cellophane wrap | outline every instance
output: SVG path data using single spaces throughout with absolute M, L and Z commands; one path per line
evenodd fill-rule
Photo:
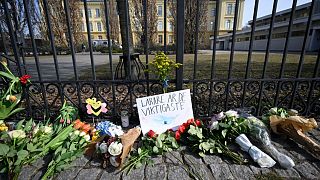
M 291 158 L 284 154 L 280 152 L 275 148 L 271 142 L 269 132 L 267 128 L 262 121 L 255 117 L 249 114 L 244 112 L 240 112 L 240 116 L 247 118 L 249 120 L 250 136 L 252 138 L 260 144 L 262 149 L 279 163 L 281 167 L 286 168 L 284 169 L 289 169 L 295 166 L 294 162 Z
M 252 144 L 246 136 L 245 134 L 240 134 L 235 140 L 238 145 L 240 145 L 241 149 L 244 151 L 248 152 L 252 159 L 259 164 L 260 167 L 267 168 L 273 167 L 276 163 L 271 157 Z

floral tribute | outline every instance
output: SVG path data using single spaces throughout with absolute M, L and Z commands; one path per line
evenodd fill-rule
M 127 156 L 131 149 L 131 147 L 140 134 L 140 130 L 139 128 L 135 128 L 131 129 L 126 133 L 125 134 L 121 127 L 122 126 L 118 126 L 108 121 L 103 121 L 105 122 L 101 122 L 96 125 L 96 131 L 99 135 L 100 137 L 97 141 L 95 145 L 96 152 L 101 156 L 103 160 L 102 165 L 103 168 L 105 168 L 109 165 L 111 165 L 115 167 L 120 167 Z
M 99 116 L 101 112 L 104 113 L 105 113 L 109 110 L 106 109 L 106 103 L 101 103 L 101 101 L 97 101 L 96 98 L 88 98 L 86 101 L 87 105 L 86 106 L 87 110 L 87 114 L 92 114 L 96 116 Z

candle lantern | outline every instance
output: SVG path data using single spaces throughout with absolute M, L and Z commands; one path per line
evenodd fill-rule
M 122 127 L 128 127 L 129 125 L 129 120 L 128 111 L 124 110 L 122 111 L 121 112 L 121 117 Z

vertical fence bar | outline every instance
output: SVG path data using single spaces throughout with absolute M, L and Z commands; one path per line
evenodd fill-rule
M 148 25 L 147 12 L 147 0 L 143 0 L 143 7 L 144 23 L 144 35 L 145 39 L 143 40 L 145 40 L 144 45 L 144 51 L 146 58 L 146 70 L 150 69 L 149 68 L 148 61 L 149 50 L 148 35 L 148 27 L 147 29 Z M 150 94 L 149 83 L 149 73 L 147 70 L 146 74 L 147 88 L 147 96 L 151 95 Z
M 308 19 L 305 33 L 300 56 L 298 67 L 296 74 L 296 79 L 300 78 L 303 64 L 304 60 L 304 58 L 306 51 L 306 47 L 307 41 L 309 34 L 311 24 L 312 20 L 310 19 L 312 19 L 314 2 L 316 0 L 312 0 L 310 7 L 309 15 Z M 290 103 L 290 108 L 293 108 L 294 100 L 295 100 L 296 92 L 298 84 L 298 81 L 295 81 L 292 97 Z
M 45 107 L 45 113 L 47 117 L 49 115 L 48 110 L 48 105 L 45 88 L 43 83 L 42 74 L 41 72 L 39 59 L 37 50 L 36 41 L 35 43 L 33 28 L 31 24 L 31 19 L 29 11 L 29 9 L 28 5 L 30 1 L 28 0 L 23 0 L 23 1 L 25 12 L 27 23 L 31 40 L 32 47 L 33 51 L 33 54 L 35 59 L 36 67 L 41 88 L 43 99 Z
M 4 34 L 2 30 L 2 26 L 0 23 L 0 28 L 1 40 L 4 47 L 4 54 L 7 55 L 8 55 L 8 53 L 5 43 L 5 39 Z M 9 64 L 9 61 L 7 63 L 9 67 L 10 62 Z
M 239 5 L 239 0 L 236 0 L 236 4 L 235 8 L 234 17 L 233 27 L 232 38 L 231 51 L 230 56 L 229 67 L 227 81 L 226 93 L 225 110 L 227 110 L 228 106 L 229 95 L 228 94 L 230 90 L 230 83 L 231 75 L 233 64 L 234 52 L 235 40 L 237 28 L 238 13 Z
M 177 21 L 176 28 L 177 26 L 176 35 L 177 40 L 176 43 L 176 62 L 179 63 L 183 64 L 184 58 L 184 30 L 185 32 L 184 26 L 185 22 L 184 21 L 184 10 L 185 0 L 179 0 L 175 3 L 177 3 Z M 176 70 L 176 88 L 177 90 L 181 90 L 183 86 L 183 66 L 182 66 Z
M 198 47 L 198 42 L 199 26 L 199 0 L 196 0 L 196 22 L 195 27 L 196 25 L 195 41 L 194 48 L 195 46 L 194 55 L 194 65 L 193 70 L 194 68 L 193 75 L 193 80 L 197 79 L 196 78 L 197 69 L 198 59 L 198 53 L 197 55 Z M 193 82 L 193 96 L 195 96 L 196 92 L 195 82 Z
M 132 79 L 131 75 L 132 77 L 131 55 L 132 52 L 131 51 L 130 45 L 131 45 L 129 33 L 130 32 L 129 28 L 126 28 L 126 36 L 128 47 L 128 51 L 127 53 L 128 57 L 127 57 L 129 68 L 129 80 L 131 81 Z M 130 19 L 129 12 L 129 6 L 128 1 L 125 1 L 125 11 L 126 23 L 125 21 L 126 27 L 130 27 L 129 24 Z M 132 88 L 132 83 L 133 82 L 129 82 L 129 91 L 128 91 L 130 94 L 130 112 L 133 112 L 133 105 Z
M 19 51 L 17 46 L 17 42 L 15 38 L 14 32 L 11 21 L 10 16 L 9 10 L 8 7 L 7 0 L 3 0 L 2 3 L 4 8 L 4 12 L 8 28 L 10 36 L 11 44 L 13 51 L 15 60 L 17 63 L 19 76 L 22 76 L 21 64 L 19 55 Z
M 164 52 L 166 55 L 167 51 L 167 0 L 164 0 Z
M 23 40 L 22 42 L 19 42 L 18 36 L 17 31 L 18 33 L 17 29 L 19 28 L 18 21 L 16 5 L 16 1 L 9 1 L 11 7 L 13 18 L 12 16 L 13 20 L 13 24 L 14 23 L 16 28 L 14 32 L 14 34 L 16 38 L 18 49 L 23 63 L 22 66 L 23 67 L 25 68 L 23 69 L 25 74 L 27 74 L 27 67 L 25 59 L 25 55 L 23 47 L 24 40 L 25 39 L 23 30 L 22 29 L 22 34 L 19 34 L 23 37 L 21 37 Z
M 290 39 L 294 17 L 297 1 L 298 0 L 293 0 L 291 11 L 290 18 L 289 22 L 288 29 L 286 37 L 285 45 L 283 54 L 281 66 L 279 75 L 279 79 L 281 79 L 283 76 L 285 66 L 284 68 L 284 66 L 286 62 L 286 59 L 288 51 L 288 46 Z M 276 94 L 274 106 L 277 106 L 278 102 L 279 95 L 281 83 L 281 81 L 278 81 L 277 89 Z
M 59 64 L 58 63 L 57 54 L 55 46 L 55 44 L 54 40 L 55 40 L 51 25 L 51 20 L 48 11 L 49 10 L 47 0 L 43 0 L 42 2 L 43 2 L 45 16 L 48 29 L 48 35 L 50 43 L 51 49 L 52 49 L 54 64 L 55 66 L 56 76 L 59 83 L 59 92 L 61 99 L 60 97 L 62 104 L 64 100 L 64 98 L 63 93 L 60 80 Z
M 82 107 L 81 95 L 80 90 L 80 86 L 78 81 L 78 77 L 77 66 L 75 52 L 74 46 L 72 33 L 71 29 L 70 14 L 70 10 L 69 5 L 67 1 L 68 0 L 63 0 L 65 11 L 66 15 L 67 27 L 69 42 L 71 53 L 73 65 L 73 67 L 76 83 L 77 91 L 78 97 L 77 95 L 79 106 L 80 107 Z
M 85 17 L 87 29 L 88 43 L 89 48 L 90 52 L 90 56 L 91 64 L 93 79 L 96 80 L 95 64 L 94 61 L 93 52 L 92 43 L 91 34 L 91 30 L 89 22 L 89 17 L 88 13 L 87 0 L 83 0 L 85 13 Z M 93 26 L 93 24 L 91 25 Z M 93 27 L 91 28 L 93 29 Z
M 257 15 L 259 4 L 259 0 L 255 0 L 254 10 L 252 23 L 251 28 L 250 41 L 249 45 L 248 58 L 246 66 L 245 77 L 245 79 L 248 79 L 249 77 L 249 71 L 251 63 L 252 55 L 252 51 L 254 39 L 255 28 L 256 24 Z M 241 107 L 244 107 L 247 88 L 247 81 L 244 82 L 244 87 L 243 96 L 242 98 Z
M 272 39 L 272 36 L 275 19 L 276 12 L 278 1 L 279 0 L 274 0 L 272 12 L 272 16 L 271 18 L 269 31 L 267 44 L 265 56 L 263 68 L 263 70 L 262 74 L 261 79 L 264 79 L 265 78 L 266 70 L 269 59 L 270 47 Z M 260 83 L 259 93 L 258 106 L 258 108 L 256 114 L 259 115 L 261 107 L 262 97 L 264 87 L 264 83 L 262 80 Z
M 211 116 L 212 112 L 212 98 L 213 80 L 215 76 L 215 70 L 216 52 L 216 48 L 218 25 L 218 19 L 219 21 L 218 15 L 220 11 L 219 10 L 219 0 L 214 1 L 216 2 L 215 18 L 214 31 L 213 47 L 212 54 L 211 71 L 211 81 L 210 86 L 209 103 L 209 110 L 208 115 Z
M 112 90 L 113 108 L 113 117 L 117 116 L 116 115 L 115 106 L 116 108 L 116 99 L 115 94 L 114 79 L 113 65 L 112 56 L 112 46 L 110 38 L 110 30 L 109 13 L 107 4 L 107 0 L 104 0 L 104 6 L 106 23 L 107 37 L 108 42 L 109 58 L 110 69 L 112 78 Z
M 311 103 L 311 99 L 314 88 L 316 81 L 314 80 L 312 80 L 310 90 L 308 94 L 307 101 L 308 105 L 307 108 L 307 112 L 306 112 L 307 114 L 311 112 L 310 111 L 311 106 L 310 108 Z M 312 78 L 317 78 L 319 74 L 320 60 L 320 50 L 319 48 L 318 53 L 315 66 L 314 69 L 313 75 Z

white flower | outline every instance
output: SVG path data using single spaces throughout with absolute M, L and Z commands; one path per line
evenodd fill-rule
M 33 130 L 33 135 L 36 135 L 39 131 L 39 126 L 36 126 Z
M 112 142 L 108 148 L 108 152 L 113 156 L 116 156 L 121 154 L 122 152 L 123 145 L 119 142 Z
M 52 133 L 53 130 L 52 127 L 48 126 L 44 126 L 43 131 L 45 134 L 49 134 Z
M 6 98 L 7 101 L 9 101 L 11 95 L 7 95 Z
M 272 114 L 277 114 L 277 107 L 273 107 L 275 108 L 272 108 L 268 111 Z
M 220 114 L 216 114 L 216 119 L 218 120 L 222 120 L 225 116 L 223 112 L 218 113 Z
M 100 144 L 99 148 L 101 153 L 106 153 L 108 149 L 108 147 L 106 143 L 104 142 Z
M 11 139 L 20 138 L 25 138 L 26 136 L 25 132 L 22 130 L 14 130 L 9 132 L 8 133 L 8 134 Z
M 89 136 L 88 134 L 84 136 L 84 138 L 87 142 L 90 141 L 90 134 Z
M 230 110 L 226 112 L 225 111 L 225 115 L 229 117 L 233 117 L 238 118 L 239 116 L 237 112 L 232 110 Z
M 77 137 L 80 133 L 79 129 L 78 131 L 77 129 L 75 132 L 74 130 L 74 135 L 77 135 Z
M 82 131 L 79 136 L 85 136 L 86 134 L 86 133 Z
M 211 124 L 210 129 L 211 130 L 216 130 L 214 129 L 218 130 L 219 129 L 219 125 L 218 121 L 215 121 Z

